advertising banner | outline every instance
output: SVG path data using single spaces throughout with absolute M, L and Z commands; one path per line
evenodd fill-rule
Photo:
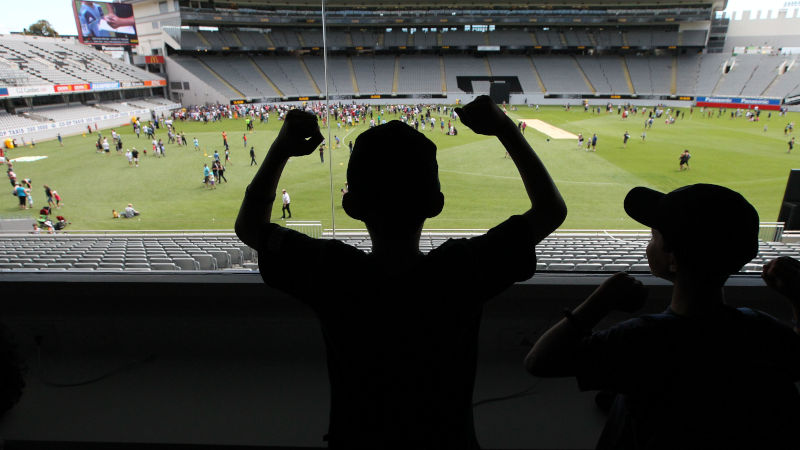
M 77 92 L 86 91 L 90 90 L 90 86 L 87 82 L 86 84 L 62 84 L 53 86 L 56 93 L 73 92 Z
M 148 64 L 164 64 L 165 60 L 163 56 L 157 55 L 154 55 L 150 56 L 145 56 L 145 63 Z
M 98 83 L 91 83 L 91 90 L 108 90 L 119 89 L 120 87 L 120 83 L 118 82 L 102 82 Z
M 8 96 L 9 95 L 8 88 L 4 87 L 0 88 L 0 97 L 4 96 Z
M 54 94 L 55 93 L 53 85 L 34 85 L 30 86 L 11 86 L 7 87 L 9 96 L 34 96 Z
M 701 107 L 732 108 L 753 109 L 757 107 L 762 110 L 780 110 L 781 99 L 750 98 L 728 97 L 707 97 L 697 96 L 696 106 Z
M 124 3 L 111 3 L 81 0 L 73 0 L 73 8 L 80 42 L 89 45 L 117 46 L 138 45 L 138 39 L 132 5 Z

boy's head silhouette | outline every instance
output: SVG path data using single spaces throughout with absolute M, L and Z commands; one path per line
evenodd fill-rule
M 411 127 L 395 120 L 383 125 L 377 126 L 363 133 L 356 139 L 347 170 L 348 191 L 343 198 L 343 206 L 348 215 L 369 225 L 387 225 L 395 229 L 417 228 L 428 218 L 438 215 L 442 210 L 444 198 L 440 190 L 435 144 L 422 134 Z
M 624 203 L 625 211 L 635 220 L 658 231 L 663 239 L 663 250 L 673 255 L 678 269 L 701 282 L 720 285 L 732 274 L 736 273 L 756 256 L 758 249 L 759 217 L 754 207 L 740 194 L 725 187 L 709 184 L 696 184 L 679 188 L 667 194 L 643 187 L 636 187 L 627 194 Z

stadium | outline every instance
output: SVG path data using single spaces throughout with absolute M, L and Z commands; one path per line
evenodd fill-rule
M 800 7 L 726 14 L 726 1 L 668 0 L 517 2 L 380 1 L 124 0 L 112 3 L 66 0 L 73 8 L 78 36 L 0 35 L 0 156 L 11 184 L 30 188 L 24 203 L 8 195 L 0 208 L 0 279 L 5 300 L 2 317 L 27 365 L 23 397 L 0 421 L 0 434 L 9 448 L 324 448 L 329 409 L 324 338 L 313 312 L 287 294 L 262 284 L 257 253 L 232 231 L 246 189 L 292 108 L 317 114 L 326 149 L 289 161 L 278 186 L 291 192 L 293 217 L 282 221 L 280 204 L 273 205 L 272 221 L 314 237 L 338 239 L 368 253 L 373 245 L 363 223 L 348 216 L 342 207 L 351 142 L 374 125 L 402 118 L 435 143 L 445 210 L 425 223 L 419 249 L 426 254 L 452 238 L 476 236 L 530 207 L 518 171 L 498 140 L 472 132 L 453 110 L 487 94 L 515 121 L 546 166 L 570 209 L 565 223 L 536 247 L 536 276 L 515 284 L 486 304 L 481 322 L 473 410 L 478 441 L 486 449 L 593 448 L 605 420 L 591 394 L 578 392 L 572 380 L 530 378 L 519 363 L 539 336 L 613 273 L 634 273 L 650 290 L 645 312 L 663 312 L 672 287 L 651 274 L 645 251 L 652 233 L 624 213 L 623 200 L 631 187 L 646 186 L 665 192 L 693 183 L 716 183 L 738 191 L 755 206 L 761 220 L 758 254 L 726 283 L 728 304 L 755 307 L 787 322 L 791 315 L 780 296 L 766 287 L 759 276 L 765 263 L 783 255 L 800 259 L 800 175 L 793 160 L 794 124 L 800 116 Z M 726 223 L 709 223 L 689 233 L 708 237 L 725 232 Z M 216 185 L 205 183 L 215 159 L 226 163 Z M 44 214 L 51 191 L 63 198 Z M 678 155 L 691 151 L 685 168 Z M 408 196 L 415 196 L 414 180 L 409 180 Z M 126 204 L 137 211 L 126 219 Z

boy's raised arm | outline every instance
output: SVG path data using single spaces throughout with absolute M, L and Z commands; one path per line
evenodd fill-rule
M 768 286 L 783 295 L 791 305 L 793 313 L 793 328 L 796 334 L 800 334 L 800 261 L 787 256 L 782 256 L 768 262 L 763 266 L 762 277 Z
M 258 247 L 258 233 L 262 226 L 270 222 L 270 216 L 275 198 L 279 180 L 286 163 L 291 156 L 306 156 L 315 150 L 323 140 L 316 118 L 313 114 L 297 110 L 291 110 L 286 114 L 284 123 L 278 135 L 271 146 L 262 164 L 247 189 L 235 223 L 235 232 L 242 242 L 253 248 Z
M 522 215 L 528 219 L 534 231 L 535 242 L 539 242 L 552 232 L 566 219 L 567 207 L 560 193 L 544 165 L 511 119 L 487 96 L 480 96 L 462 108 L 455 108 L 463 123 L 476 133 L 498 137 L 518 169 L 531 203 L 531 208 Z

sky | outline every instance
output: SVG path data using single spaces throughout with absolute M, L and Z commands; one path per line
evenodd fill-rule
M 4 8 L 2 21 L 0 21 L 0 34 L 7 34 L 12 31 L 20 31 L 41 19 L 48 20 L 55 30 L 60 34 L 75 35 L 77 32 L 71 0 L 30 0 L 26 7 L 10 8 Z M 728 0 L 727 12 L 746 10 L 768 9 L 776 10 L 787 4 L 800 6 L 800 2 L 793 0 Z

